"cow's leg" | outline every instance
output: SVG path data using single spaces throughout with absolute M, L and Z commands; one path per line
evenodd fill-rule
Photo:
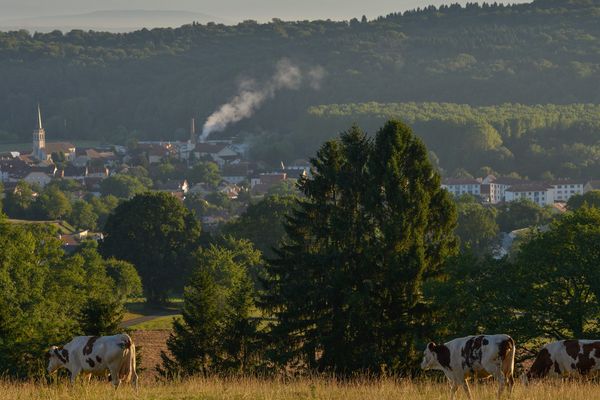
M 135 370 L 133 370 L 132 373 L 132 384 L 137 390 L 138 386 L 138 376 Z
M 499 400 L 505 387 L 506 381 L 504 374 L 500 373 L 495 377 L 498 381 L 498 390 L 497 397 Z
M 509 396 L 513 394 L 512 393 L 514 385 L 514 378 L 513 374 L 509 372 L 507 376 L 506 375 L 506 379 L 508 387 Z
M 469 387 L 468 381 L 465 379 L 462 384 L 463 388 L 465 391 L 469 400 L 473 400 L 471 399 L 473 398 Z
M 111 383 L 112 383 L 115 389 L 117 389 L 120 383 L 119 372 L 118 367 L 116 368 L 110 368 Z
M 70 370 L 70 382 L 72 386 L 75 384 L 77 376 L 79 375 L 80 371 L 80 370 L 75 368 L 72 370 Z

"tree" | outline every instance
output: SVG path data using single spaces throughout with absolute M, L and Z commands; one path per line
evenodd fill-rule
M 147 188 L 137 177 L 121 174 L 111 176 L 103 180 L 100 184 L 100 191 L 103 196 L 112 195 L 118 198 L 128 199 L 147 190 Z
M 263 306 L 277 318 L 277 323 L 272 325 L 270 335 L 274 339 L 278 362 L 299 360 L 312 369 L 334 371 L 339 374 L 348 374 L 360 371 L 380 372 L 384 369 L 391 372 L 411 371 L 415 366 L 420 352 L 420 340 L 424 340 L 427 311 L 421 288 L 425 278 L 439 274 L 445 258 L 456 251 L 456 239 L 452 233 L 457 219 L 452 200 L 440 186 L 440 179 L 431 166 L 425 147 L 406 125 L 391 120 L 377 132 L 374 142 L 355 126 L 338 139 L 325 143 L 312 161 L 313 176 L 300 182 L 300 189 L 306 197 L 301 200 L 286 224 L 287 237 L 267 267 L 266 294 L 263 300 Z
M 206 183 L 209 187 L 214 188 L 218 186 L 221 181 L 221 177 L 219 172 L 219 168 L 217 164 L 213 162 L 209 161 L 201 161 L 194 165 L 192 169 L 188 172 L 188 181 L 193 184 L 200 183 Z
M 109 214 L 116 208 L 119 203 L 119 199 L 112 195 L 109 195 L 100 197 L 90 196 L 88 202 L 93 208 L 94 213 L 98 216 L 97 226 L 102 230 L 104 226 Z
M 567 207 L 571 210 L 576 210 L 586 205 L 589 207 L 593 207 L 600 208 L 600 190 L 593 190 L 581 195 L 575 195 L 570 198 L 567 203 Z
M 514 230 L 519 229 L 544 225 L 549 222 L 551 218 L 551 214 L 549 210 L 541 207 L 527 199 L 522 199 L 504 204 L 499 207 L 499 209 L 497 220 L 499 227 L 502 232 L 510 232 Z
M 268 196 L 295 196 L 299 194 L 297 186 L 295 180 L 287 179 L 283 180 L 269 189 L 267 193 Z
M 285 234 L 284 225 L 285 220 L 291 213 L 296 204 L 297 198 L 293 196 L 267 196 L 257 203 L 249 205 L 247 209 L 239 218 L 229 222 L 223 227 L 223 233 L 229 235 L 239 238 L 244 238 L 249 240 L 253 243 L 254 247 L 261 251 L 263 255 L 268 258 L 274 256 L 273 250 L 283 238 Z
M 499 231 L 495 218 L 495 210 L 489 207 L 486 207 L 474 201 L 459 201 L 457 202 L 458 220 L 457 227 L 455 232 L 460 239 L 463 249 L 468 248 L 478 255 L 490 254 L 497 239 Z
M 598 250 L 600 241 L 600 210 L 596 208 L 589 208 L 585 206 L 574 212 L 565 214 L 558 220 L 552 223 L 548 231 L 538 233 L 536 237 L 521 246 L 521 250 L 516 262 L 517 269 L 515 279 L 519 282 L 522 289 L 520 294 L 522 311 L 532 336 L 541 335 L 558 339 L 589 337 L 600 334 L 600 257 Z
M 251 371 L 256 364 L 258 320 L 251 317 L 255 307 L 256 291 L 251 278 L 251 267 L 260 261 L 260 256 L 247 241 L 240 241 L 230 238 L 221 238 L 218 245 L 214 244 L 196 252 L 196 266 L 189 282 L 184 291 L 184 306 L 182 314 L 183 320 L 176 320 L 173 325 L 173 331 L 167 342 L 172 358 L 163 353 L 161 357 L 163 362 L 159 370 L 164 377 L 187 376 L 199 373 L 246 373 Z
M 69 217 L 69 222 L 76 227 L 80 229 L 94 230 L 97 226 L 98 215 L 94 211 L 93 206 L 88 203 L 84 201 L 79 200 L 72 203 L 72 209 L 71 213 Z
M 105 227 L 106 237 L 100 246 L 101 253 L 106 257 L 113 257 L 130 262 L 134 265 L 142 279 L 146 300 L 152 303 L 165 303 L 170 292 L 180 290 L 183 286 L 185 273 L 189 271 L 190 255 L 196 247 L 200 232 L 200 228 L 192 213 L 185 208 L 177 199 L 167 193 L 148 193 L 138 195 L 131 199 L 120 204 L 108 218 Z
M 184 288 L 184 305 L 182 311 L 182 320 L 176 319 L 173 324 L 173 330 L 167 341 L 167 346 L 173 357 L 172 359 L 162 351 L 161 355 L 163 366 L 156 368 L 162 376 L 169 378 L 180 376 L 188 376 L 200 373 L 207 375 L 211 369 L 211 362 L 218 357 L 217 342 L 221 331 L 217 287 L 211 274 L 207 270 L 198 269 L 192 275 L 189 285 Z
M 106 262 L 98 255 L 94 246 L 88 243 L 72 256 L 64 256 L 56 228 L 46 224 L 10 224 L 0 221 L 0 318 L 0 372 L 11 377 L 34 377 L 43 369 L 43 356 L 49 345 L 63 343 L 84 332 L 106 332 L 115 330 L 123 308 L 123 298 L 118 295 L 116 282 L 107 274 Z
M 231 205 L 231 201 L 227 195 L 227 194 L 220 192 L 212 192 L 205 196 L 205 200 L 206 200 L 213 205 L 214 205 L 220 208 L 228 209 Z
M 515 287 L 514 281 L 513 268 L 506 259 L 496 260 L 489 257 L 481 257 L 467 250 L 459 255 L 449 258 L 445 264 L 443 275 L 435 279 L 429 280 L 425 286 L 426 297 L 432 302 L 434 310 L 432 316 L 438 338 L 450 338 L 490 332 L 498 332 L 509 331 L 515 340 L 520 341 L 522 331 L 519 327 L 521 323 L 519 310 L 515 307 L 518 291 Z M 525 338 L 530 340 L 530 335 Z
M 87 335 L 99 336 L 104 335 L 112 335 L 119 332 L 119 326 L 125 313 L 125 309 L 121 301 L 109 298 L 101 298 L 95 297 L 89 299 L 83 307 L 78 318 L 82 331 Z
M 31 214 L 31 207 L 33 203 L 33 191 L 30 185 L 24 181 L 19 181 L 14 190 L 7 193 L 4 203 L 4 210 L 9 217 L 14 218 L 29 218 Z
M 44 219 L 50 219 L 54 220 L 58 219 L 62 219 L 66 217 L 71 213 L 72 209 L 71 203 L 65 194 L 55 186 L 48 186 L 35 201 L 35 210 L 39 218 Z

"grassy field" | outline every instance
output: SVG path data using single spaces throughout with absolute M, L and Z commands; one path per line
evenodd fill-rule
M 137 391 L 129 386 L 120 388 L 115 392 L 109 384 L 103 382 L 79 383 L 72 387 L 63 382 L 56 384 L 44 385 L 29 383 L 0 382 L 1 399 L 29 399 L 88 400 L 119 399 L 187 400 L 200 399 L 212 400 L 231 399 L 264 400 L 318 399 L 335 400 L 361 400 L 365 399 L 390 400 L 406 399 L 411 400 L 428 400 L 449 399 L 449 388 L 445 383 L 397 381 L 387 380 L 344 383 L 323 379 L 306 379 L 284 383 L 279 381 L 250 379 L 221 380 L 217 379 L 195 379 L 187 381 L 174 383 L 141 382 Z M 515 388 L 512 399 L 543 400 L 591 400 L 600 398 L 600 388 L 596 385 L 588 383 L 563 383 L 559 381 L 554 381 L 525 387 L 519 384 Z M 473 394 L 476 399 L 495 399 L 495 384 L 472 385 Z M 465 393 L 460 393 L 457 399 L 466 399 Z
M 155 319 L 130 326 L 130 329 L 141 330 L 171 330 L 172 328 L 173 319 L 181 316 L 179 313 L 174 315 L 162 316 Z

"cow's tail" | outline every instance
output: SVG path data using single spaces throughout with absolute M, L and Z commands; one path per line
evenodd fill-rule
M 514 366 L 516 350 L 515 343 L 513 339 L 509 336 L 501 343 L 502 365 L 502 371 L 509 385 L 511 385 L 511 387 L 514 382 Z
M 119 376 L 120 380 L 126 382 L 130 382 L 133 378 L 135 383 L 137 377 L 136 370 L 136 354 L 135 345 L 129 335 L 123 333 L 123 356 L 121 366 L 119 372 Z

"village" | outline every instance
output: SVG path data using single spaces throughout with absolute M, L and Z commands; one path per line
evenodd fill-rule
M 128 146 L 116 145 L 104 145 L 92 147 L 79 147 L 71 143 L 46 141 L 46 134 L 42 120 L 42 113 L 38 105 L 36 127 L 33 131 L 32 148 L 0 153 L 0 181 L 5 199 L 23 194 L 23 186 L 28 185 L 28 195 L 35 199 L 49 185 L 58 184 L 64 192 L 68 192 L 71 203 L 112 195 L 125 200 L 143 189 L 169 193 L 187 205 L 195 202 L 196 207 L 192 206 L 200 220 L 204 229 L 208 231 L 241 214 L 252 198 L 259 199 L 268 194 L 290 194 L 295 192 L 295 183 L 300 177 L 309 175 L 310 169 L 308 160 L 297 160 L 287 166 L 282 162 L 280 168 L 272 169 L 262 162 L 252 162 L 247 159 L 248 146 L 233 139 L 198 141 L 193 118 L 190 124 L 190 137 L 188 141 L 139 141 Z M 60 221 L 48 221 L 58 226 L 65 249 L 72 251 L 84 240 L 102 238 L 102 232 L 92 232 L 88 229 L 76 229 Z

